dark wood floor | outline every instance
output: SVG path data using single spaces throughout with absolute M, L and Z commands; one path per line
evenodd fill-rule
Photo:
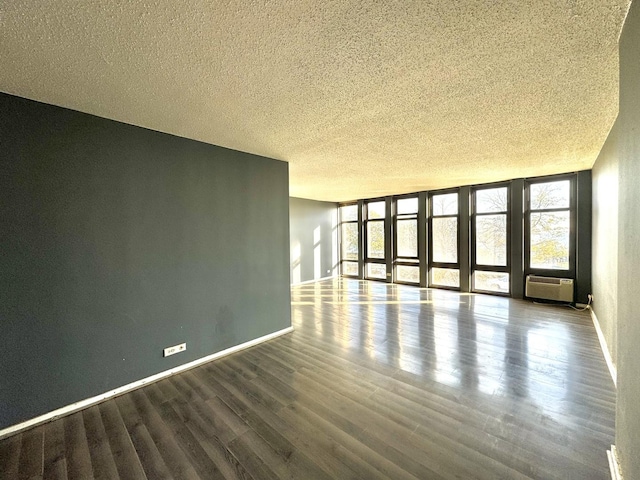
M 169 378 L 76 413 L 0 441 L 0 479 L 38 478 L 59 479 L 167 479 L 276 479 L 605 479 L 609 477 L 605 450 L 613 443 L 615 393 L 588 313 L 495 297 L 351 280 L 334 280 L 293 288 L 293 333 Z

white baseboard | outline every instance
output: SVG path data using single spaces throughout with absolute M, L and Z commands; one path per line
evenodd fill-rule
M 595 327 L 600 344 L 603 354 L 611 375 L 614 384 L 617 389 L 617 370 L 612 358 L 599 322 L 592 307 L 590 310 L 592 320 Z
M 615 445 L 611 445 L 611 449 L 607 451 L 607 455 L 609 463 L 610 471 L 611 476 L 612 480 L 623 480 L 623 478 L 620 469 L 617 452 Z
M 156 374 L 96 396 L 76 402 L 18 424 L 0 430 L 0 439 L 4 438 L 40 424 L 65 416 L 103 401 L 112 397 L 114 397 L 175 374 L 211 361 L 231 354 L 275 338 L 293 331 L 293 326 L 272 333 L 193 361 Z
M 337 275 L 331 275 L 333 276 L 328 276 L 317 279 L 309 280 L 303 282 L 293 283 L 292 282 L 291 286 L 298 286 L 307 284 L 314 283 L 326 280 L 337 278 Z

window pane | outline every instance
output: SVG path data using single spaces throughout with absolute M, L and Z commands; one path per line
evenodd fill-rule
M 538 268 L 568 270 L 569 266 L 570 215 L 568 211 L 563 212 L 531 213 L 530 224 L 531 239 L 530 264 L 531 268 Z
M 357 205 L 349 205 L 340 207 L 340 217 L 341 221 L 357 221 L 358 217 L 357 212 Z
M 507 212 L 507 206 L 508 190 L 506 186 L 501 188 L 487 189 L 480 189 L 475 192 L 476 208 L 476 213 Z
M 367 241 L 368 251 L 367 253 L 369 258 L 384 258 L 384 221 L 369 221 L 367 224 Z
M 367 277 L 371 278 L 382 279 L 386 279 L 386 265 L 381 264 L 367 263 Z
M 385 219 L 385 204 L 384 200 L 379 202 L 373 202 L 367 204 L 367 219 Z
M 347 275 L 356 276 L 358 275 L 358 266 L 357 262 L 343 262 L 342 265 L 342 271 L 343 275 Z
M 505 273 L 495 272 L 476 271 L 474 274 L 474 289 L 479 290 L 503 293 L 509 293 L 509 274 Z
M 406 198 L 398 199 L 396 207 L 397 209 L 397 214 L 409 214 L 418 212 L 418 197 L 413 197 L 411 198 Z
M 419 272 L 419 267 L 408 266 L 402 265 L 398 265 L 396 268 L 396 278 L 398 281 L 415 283 L 419 283 L 420 279 Z
M 434 216 L 441 215 L 454 215 L 458 214 L 458 193 L 452 193 L 450 194 L 433 195 L 432 200 L 432 211 Z
M 530 202 L 532 210 L 562 208 L 570 208 L 570 180 L 563 181 L 559 181 L 543 183 L 535 183 L 530 185 Z
M 342 255 L 342 260 L 358 260 L 358 223 L 343 223 L 341 227 Z
M 432 268 L 432 284 L 442 286 L 459 287 L 460 282 L 459 277 L 459 270 L 455 269 Z
M 417 257 L 418 253 L 417 248 L 417 220 L 414 219 L 410 220 L 397 220 L 397 257 Z
M 433 218 L 432 223 L 433 262 L 457 263 L 458 239 L 457 222 L 457 218 L 453 217 L 448 217 L 444 218 Z
M 476 216 L 476 264 L 483 265 L 490 265 L 507 266 L 507 261 L 506 255 L 507 251 L 506 239 L 507 235 L 506 226 L 507 218 L 504 213 L 499 215 L 482 215 Z

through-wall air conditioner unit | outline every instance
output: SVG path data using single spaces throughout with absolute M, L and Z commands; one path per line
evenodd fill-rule
M 574 279 L 546 277 L 534 275 L 528 275 L 526 279 L 526 284 L 525 295 L 530 298 L 550 300 L 573 303 L 574 287 Z

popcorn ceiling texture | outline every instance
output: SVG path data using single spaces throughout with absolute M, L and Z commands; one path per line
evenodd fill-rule
M 468 0 L 396 1 L 214 0 L 85 0 L 14 0 L 0 3 L 0 91 L 165 132 L 290 162 L 290 195 L 321 200 L 340 201 L 591 168 L 618 112 L 618 37 L 630 0 Z

